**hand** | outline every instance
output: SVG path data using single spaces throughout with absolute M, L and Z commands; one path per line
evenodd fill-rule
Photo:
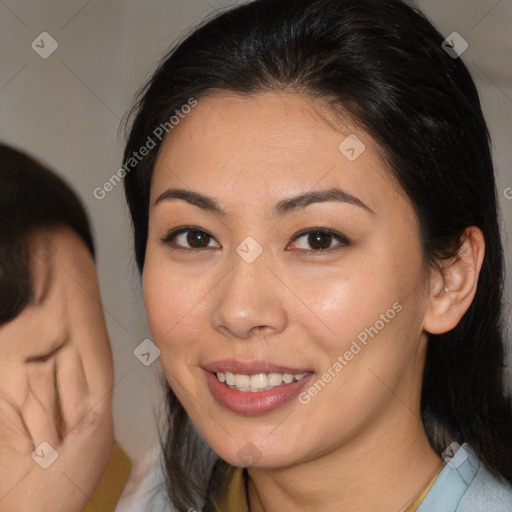
M 12 321 L 0 327 L 0 512 L 80 512 L 87 505 L 107 466 L 113 449 L 112 400 L 113 377 L 111 352 L 101 305 L 95 268 L 90 254 L 68 232 L 52 238 L 57 250 L 50 264 L 34 262 L 35 291 L 40 300 L 28 306 Z
M 111 430 L 110 397 L 101 395 L 102 390 L 88 389 L 82 362 L 77 351 L 71 347 L 45 362 L 27 363 L 24 373 L 14 366 L 10 371 L 3 363 L 0 368 L 0 511 L 5 512 L 63 511 L 78 512 L 84 508 L 97 485 L 109 460 L 113 444 L 104 433 Z M 52 464 L 52 458 L 56 455 L 57 459 Z M 56 378 L 63 380 L 59 385 Z

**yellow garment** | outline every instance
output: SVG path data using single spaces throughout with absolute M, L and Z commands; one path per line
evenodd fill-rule
M 110 461 L 100 482 L 89 502 L 83 510 L 83 512 L 98 512 L 99 509 L 102 512 L 114 512 L 121 494 L 130 474 L 132 466 L 131 461 L 128 456 L 119 445 L 115 443 Z
M 430 490 L 438 476 L 441 471 L 446 463 L 446 461 L 437 472 L 427 486 L 422 492 L 407 509 L 405 512 L 415 512 L 427 494 Z
M 216 512 L 249 512 L 245 491 L 245 485 L 243 473 L 243 468 L 231 466 L 228 471 L 227 475 L 227 479 L 229 483 L 224 494 L 212 500 L 215 507 Z M 431 488 L 444 465 L 443 465 L 434 476 L 427 486 L 422 492 L 404 512 L 415 512 Z
M 230 466 L 226 475 L 226 480 L 229 482 L 225 493 L 223 493 L 217 498 L 219 499 L 213 498 L 212 499 L 216 512 L 248 512 L 248 506 L 245 491 L 245 484 L 243 472 L 244 468 L 239 468 L 234 466 Z

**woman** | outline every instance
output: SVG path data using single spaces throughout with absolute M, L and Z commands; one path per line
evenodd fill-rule
M 94 246 L 86 213 L 78 197 L 58 176 L 25 154 L 6 145 L 0 145 L 0 471 L 0 510 L 7 512 L 60 511 L 72 512 L 113 511 L 130 472 L 130 460 L 114 439 L 112 419 L 113 368 L 111 350 L 102 309 L 94 258 Z
M 164 446 L 169 498 L 178 511 L 372 510 L 387 511 L 512 510 L 512 407 L 503 382 L 502 281 L 503 258 L 488 133 L 474 84 L 461 59 L 443 49 L 443 38 L 417 10 L 397 0 L 256 0 L 209 19 L 168 54 L 140 94 L 124 155 L 125 190 L 134 228 L 134 243 L 150 330 L 168 381 L 168 429 Z

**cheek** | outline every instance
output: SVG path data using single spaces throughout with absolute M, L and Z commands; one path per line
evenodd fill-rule
M 167 262 L 158 262 L 150 258 L 145 264 L 142 281 L 142 289 L 149 328 L 154 342 L 162 352 L 165 360 L 165 352 L 172 351 L 174 357 L 178 356 L 182 350 L 191 348 L 190 341 L 199 338 L 199 330 L 201 323 L 199 317 L 204 318 L 204 297 L 208 290 L 209 286 L 204 280 L 196 279 L 188 272 L 184 273 L 182 269 L 174 267 Z
M 298 279 L 296 289 L 302 288 L 302 294 L 310 305 L 314 317 L 299 316 L 304 329 L 311 331 L 316 325 L 316 336 L 311 332 L 312 338 L 327 346 L 322 347 L 331 353 L 335 350 L 343 350 L 360 332 L 380 319 L 380 315 L 386 313 L 400 297 L 397 284 L 388 279 L 389 272 L 383 272 L 375 262 L 355 261 L 346 263 L 343 272 L 333 272 L 326 276 L 320 276 L 309 286 L 304 286 Z
M 193 304 L 197 303 L 198 297 L 188 281 L 183 280 L 179 272 L 169 270 L 169 264 L 156 265 L 153 259 L 147 258 L 145 264 L 142 279 L 142 289 L 145 307 L 151 338 L 160 351 L 159 361 L 164 371 L 167 381 L 182 404 L 188 409 L 189 396 L 196 384 L 192 378 L 187 360 L 193 358 L 194 350 L 191 343 L 190 321 L 194 313 Z
M 421 290 L 422 269 L 411 254 L 411 260 L 402 262 L 390 253 L 372 251 L 372 256 L 345 259 L 343 274 L 339 272 L 316 280 L 317 286 L 303 287 L 303 292 L 309 294 L 311 307 L 315 317 L 298 316 L 303 329 L 309 332 L 309 338 L 315 342 L 317 355 L 322 353 L 322 369 L 328 370 L 342 355 L 343 372 L 336 372 L 336 376 L 342 373 L 353 382 L 358 380 L 362 368 L 378 368 L 387 374 L 398 373 L 416 351 L 418 337 L 421 331 L 421 304 L 416 299 Z

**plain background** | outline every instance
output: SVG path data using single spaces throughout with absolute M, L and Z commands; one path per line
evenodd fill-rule
M 100 201 L 93 196 L 93 189 L 101 187 L 120 166 L 124 140 L 121 121 L 131 106 L 135 93 L 144 83 L 168 48 L 213 10 L 240 2 L 219 0 L 0 0 L 0 140 L 26 150 L 68 180 L 85 202 L 94 229 L 101 292 L 114 354 L 115 374 L 114 408 L 116 437 L 135 462 L 140 461 L 157 440 L 153 410 L 162 401 L 158 361 L 146 368 L 132 352 L 148 335 L 138 277 L 132 257 L 130 226 L 121 184 Z M 456 31 L 470 44 L 462 56 L 476 82 L 493 140 L 498 182 L 498 190 L 504 222 L 504 243 L 509 269 L 512 258 L 512 190 L 507 194 L 507 187 L 512 187 L 512 57 L 512 0 L 421 0 L 419 5 L 444 36 Z M 58 48 L 48 59 L 42 59 L 30 45 L 43 32 L 48 32 L 58 42 Z M 511 283 L 509 279 L 507 290 L 510 298 Z

